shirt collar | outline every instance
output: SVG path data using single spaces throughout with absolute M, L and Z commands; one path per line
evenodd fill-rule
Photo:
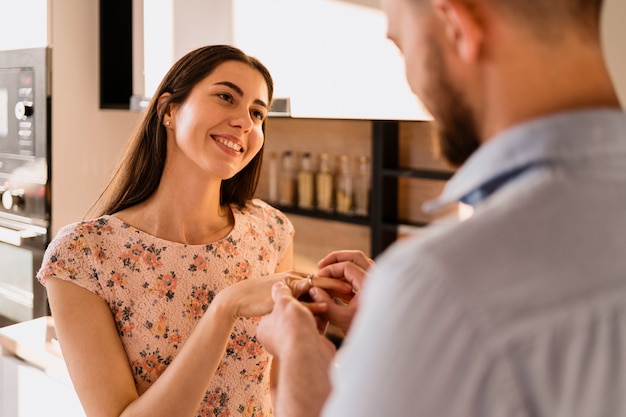
M 433 212 L 449 204 L 461 201 L 473 205 L 480 203 L 511 179 L 536 166 L 547 164 L 565 163 L 596 155 L 607 155 L 615 152 L 616 146 L 626 154 L 626 113 L 617 109 L 587 109 L 560 113 L 536 119 L 517 125 L 502 132 L 480 146 L 468 160 L 462 165 L 448 182 L 439 198 L 425 203 L 422 209 L 427 212 Z

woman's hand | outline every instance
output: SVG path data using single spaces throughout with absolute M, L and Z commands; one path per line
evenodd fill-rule
M 220 291 L 215 298 L 212 303 L 218 305 L 222 308 L 227 308 L 234 318 L 264 316 L 272 311 L 274 304 L 271 294 L 271 287 L 278 282 L 283 282 L 291 291 L 295 298 L 301 298 L 307 295 L 311 287 L 311 281 L 308 274 L 296 271 L 287 271 L 255 279 L 243 280 Z M 324 278 L 320 281 L 331 293 L 346 294 L 351 292 L 352 286 L 344 281 L 331 278 Z M 326 310 L 325 303 L 314 302 L 307 303 L 308 308 L 315 313 L 320 313 Z

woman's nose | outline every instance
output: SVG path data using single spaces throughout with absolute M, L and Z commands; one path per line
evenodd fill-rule
M 232 116 L 231 124 L 240 128 L 245 131 L 251 129 L 253 125 L 253 120 L 248 109 L 237 109 Z

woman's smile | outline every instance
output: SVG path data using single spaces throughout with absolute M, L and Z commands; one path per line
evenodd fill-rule
M 243 153 L 244 151 L 243 147 L 239 144 L 237 139 L 231 136 L 227 135 L 228 136 L 222 135 L 211 135 L 212 138 L 217 142 L 234 151 L 238 153 Z

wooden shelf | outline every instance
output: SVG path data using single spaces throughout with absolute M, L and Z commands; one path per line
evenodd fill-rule
M 452 177 L 453 173 L 449 172 L 429 170 L 416 169 L 408 168 L 384 168 L 380 171 L 382 176 L 391 177 L 396 177 L 419 178 L 424 179 L 443 180 L 447 181 Z
M 408 230 L 419 230 L 435 218 L 420 211 L 420 200 L 434 197 L 433 193 L 438 193 L 444 182 L 450 179 L 454 173 L 452 169 L 444 165 L 437 157 L 433 140 L 428 135 L 430 129 L 422 124 L 418 126 L 397 120 L 364 120 L 358 121 L 304 120 L 286 118 L 272 127 L 273 134 L 280 138 L 280 146 L 275 143 L 272 151 L 279 155 L 286 150 L 316 154 L 327 153 L 334 155 L 370 155 L 371 169 L 370 213 L 367 217 L 342 215 L 338 213 L 303 209 L 293 206 L 285 206 L 270 202 L 275 207 L 288 214 L 361 226 L 368 228 L 370 257 L 375 258 Z M 409 140 L 415 142 L 408 146 Z
M 369 217 L 357 216 L 352 216 L 312 209 L 304 209 L 296 207 L 282 205 L 270 202 L 270 204 L 283 212 L 298 215 L 327 220 L 344 222 L 345 223 L 350 223 L 360 225 L 371 226 L 371 220 Z

